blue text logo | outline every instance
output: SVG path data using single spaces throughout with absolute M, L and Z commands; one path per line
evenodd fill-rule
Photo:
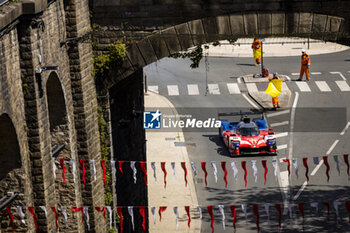
M 158 109 L 156 112 L 152 111 L 146 111 L 144 112 L 143 119 L 144 129 L 160 129 L 161 127 L 161 114 Z

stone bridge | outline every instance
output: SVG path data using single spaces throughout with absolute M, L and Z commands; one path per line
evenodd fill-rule
M 138 113 L 143 110 L 142 67 L 171 54 L 201 44 L 219 40 L 251 36 L 300 36 L 335 41 L 349 45 L 350 19 L 350 1 L 294 0 L 131 0 L 20 0 L 7 2 L 0 7 L 0 198 L 11 192 L 19 192 L 18 197 L 11 203 L 17 231 L 35 232 L 35 224 L 29 213 L 25 210 L 27 225 L 21 223 L 14 206 L 35 206 L 40 232 L 56 232 L 55 216 L 49 207 L 54 206 L 61 212 L 61 206 L 67 206 L 68 222 L 65 230 L 62 214 L 59 221 L 60 231 L 75 232 L 88 232 L 87 226 L 81 222 L 81 213 L 73 213 L 70 208 L 74 206 L 89 206 L 91 232 L 106 232 L 107 228 L 102 214 L 94 211 L 93 206 L 117 205 L 147 205 L 147 191 L 142 183 L 137 187 L 127 187 L 128 181 L 117 185 L 118 203 L 106 200 L 101 166 L 97 166 L 97 180 L 94 179 L 90 161 L 108 160 L 117 156 L 119 160 L 145 161 L 145 140 L 142 128 L 142 114 Z M 93 76 L 90 13 L 92 9 L 92 23 L 101 25 L 100 29 L 94 31 L 92 36 L 98 40 L 98 48 L 102 50 L 117 39 L 136 40 L 127 50 L 127 58 L 121 67 L 114 67 L 108 76 L 103 78 L 102 82 L 96 82 Z M 6 211 L 1 211 L 1 231 L 12 231 Z M 58 158 L 64 158 L 66 167 L 66 182 L 61 181 L 62 170 Z M 108 122 L 105 138 L 100 135 L 103 119 Z M 86 175 L 86 186 L 82 179 L 81 161 L 85 161 Z M 71 158 L 75 161 L 77 168 L 74 179 Z M 39 206 L 45 206 L 48 214 L 47 219 Z M 108 153 L 101 152 L 101 144 L 108 147 Z M 129 193 L 136 190 L 139 194 L 134 197 Z M 55 180 L 53 160 L 57 167 Z M 111 179 L 105 189 L 111 189 Z M 62 151 L 56 149 L 64 144 Z

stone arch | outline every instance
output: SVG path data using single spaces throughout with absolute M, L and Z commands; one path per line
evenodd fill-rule
M 177 52 L 199 45 L 213 42 L 219 40 L 258 36 L 267 37 L 275 36 L 284 37 L 294 36 L 299 37 L 307 37 L 329 41 L 334 41 L 338 42 L 338 33 L 340 33 L 344 19 L 336 16 L 322 14 L 302 12 L 247 12 L 240 14 L 236 14 L 215 16 L 192 20 L 188 22 L 176 25 L 163 30 L 158 31 L 130 46 L 127 50 L 127 58 L 121 69 L 116 70 L 111 70 L 111 75 L 104 80 L 105 87 L 110 88 L 122 79 L 128 77 L 137 70 L 147 65 Z
M 16 131 L 14 126 L 10 118 L 7 114 L 2 114 L 0 117 L 0 149 L 1 147 L 0 154 L 0 180 L 4 178 L 7 174 L 13 170 L 22 167 L 21 160 L 21 155 Z

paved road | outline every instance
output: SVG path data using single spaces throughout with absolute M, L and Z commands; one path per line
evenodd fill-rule
M 184 132 L 190 158 L 197 166 L 199 179 L 196 189 L 200 206 L 213 205 L 215 217 L 215 232 L 232 232 L 232 218 L 228 205 L 236 205 L 238 220 L 236 227 L 238 232 L 256 232 L 255 218 L 251 204 L 259 204 L 261 232 L 278 232 L 277 214 L 275 204 L 280 202 L 283 211 L 282 232 L 296 232 L 301 231 L 302 220 L 297 203 L 305 203 L 305 232 L 346 232 L 350 227 L 344 201 L 349 199 L 349 182 L 343 157 L 350 150 L 349 133 L 345 128 L 349 121 L 350 75 L 350 51 L 331 54 L 312 56 L 312 76 L 310 82 L 299 82 L 291 81 L 286 83 L 293 94 L 291 100 L 296 108 L 281 110 L 277 112 L 266 112 L 265 117 L 278 134 L 279 157 L 248 157 L 230 158 L 216 131 L 202 132 Z M 189 68 L 190 60 L 165 58 L 144 68 L 148 78 L 149 89 L 164 95 L 178 108 L 179 112 L 204 117 L 213 117 L 213 109 L 232 108 L 236 110 L 254 110 L 258 105 L 249 99 L 246 91 L 250 88 L 262 89 L 266 87 L 254 84 L 247 87 L 239 78 L 240 76 L 259 72 L 259 68 L 254 65 L 251 58 L 208 58 L 209 68 L 207 75 L 208 90 L 206 88 L 206 69 L 203 58 L 199 68 L 193 70 Z M 270 71 L 288 75 L 292 79 L 298 79 L 299 57 L 265 58 L 265 63 Z M 209 214 L 204 210 L 202 228 L 202 232 L 211 232 Z M 292 163 L 288 177 L 287 164 L 283 159 L 290 159 L 291 163 L 293 158 L 298 160 L 298 178 Z M 207 161 L 208 187 L 205 187 L 203 173 L 200 167 L 202 161 Z M 220 162 L 225 160 L 228 173 L 228 186 L 226 189 Z M 226 231 L 222 226 L 220 213 L 217 205 L 225 205 Z M 268 172 L 266 186 L 263 177 L 264 171 L 260 160 L 267 160 Z M 210 161 L 216 161 L 219 181 L 215 182 Z M 246 189 L 241 161 L 246 161 L 248 174 Z M 308 158 L 309 182 L 306 181 L 303 158 Z M 330 169 L 328 183 L 323 156 L 327 156 Z M 274 178 L 272 162 L 275 158 L 278 162 L 278 176 Z M 239 172 L 235 183 L 231 164 L 234 160 Z M 248 223 L 246 226 L 241 204 L 247 204 Z M 270 203 L 270 224 L 268 224 L 264 203 Z M 256 183 L 254 179 L 252 163 L 255 159 L 258 170 Z M 338 200 L 340 217 L 336 218 L 333 200 Z M 330 220 L 328 225 L 327 218 L 327 206 L 320 202 L 328 202 L 330 207 Z M 292 222 L 287 208 L 288 202 L 293 207 Z M 318 202 L 318 213 L 310 206 L 310 202 Z M 339 174 L 334 156 L 338 156 Z M 314 164 L 314 157 L 318 157 L 319 165 Z

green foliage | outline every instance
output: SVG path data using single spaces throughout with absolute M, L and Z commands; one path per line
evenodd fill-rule
M 120 66 L 126 58 L 126 44 L 120 41 L 116 41 L 118 42 L 111 44 L 109 48 L 107 53 L 97 52 L 99 51 L 94 51 L 93 62 L 94 60 L 94 74 L 95 78 L 102 77 L 106 75 L 112 65 L 116 66 Z
M 117 233 L 117 232 L 116 228 L 112 227 L 113 228 L 109 228 L 109 233 Z
M 178 58 L 189 58 L 192 62 L 192 64 L 190 66 L 192 69 L 197 68 L 199 67 L 199 63 L 201 60 L 203 56 L 203 50 L 201 46 L 199 44 L 195 49 L 190 52 L 188 52 L 176 53 L 169 56 L 170 57 L 177 59 Z

